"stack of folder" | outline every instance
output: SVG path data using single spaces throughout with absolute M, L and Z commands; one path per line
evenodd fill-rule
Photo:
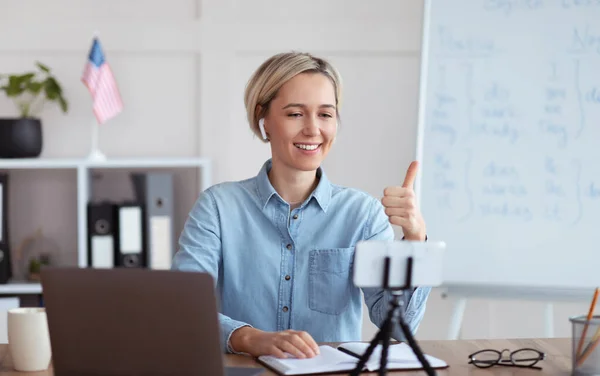
M 88 266 L 94 268 L 112 268 L 116 267 L 162 269 L 170 269 L 175 249 L 175 244 L 173 220 L 174 214 L 173 177 L 172 173 L 156 172 L 148 173 L 134 173 L 130 175 L 136 198 L 132 201 L 114 202 L 110 201 L 92 202 L 88 203 Z

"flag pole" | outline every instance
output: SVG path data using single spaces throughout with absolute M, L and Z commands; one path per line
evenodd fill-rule
M 95 118 L 91 123 L 92 127 L 91 150 L 88 156 L 88 161 L 106 161 L 106 156 L 99 150 L 98 145 L 98 130 L 99 126 Z

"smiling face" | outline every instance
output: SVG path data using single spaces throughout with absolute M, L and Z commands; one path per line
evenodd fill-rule
M 328 154 L 336 134 L 337 122 L 336 99 L 334 87 L 329 78 L 319 73 L 301 73 L 292 78 L 281 87 L 269 106 L 268 112 L 264 120 L 264 126 L 270 141 L 273 163 L 279 163 L 291 169 L 306 171 L 316 170 Z

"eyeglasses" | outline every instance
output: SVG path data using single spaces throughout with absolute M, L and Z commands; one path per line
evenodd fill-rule
M 545 358 L 547 354 L 531 348 L 523 348 L 511 352 L 507 349 L 500 351 L 489 349 L 481 350 L 470 355 L 469 356 L 469 364 L 472 364 L 480 368 L 488 368 L 495 365 L 537 369 L 541 370 L 542 368 L 534 365 Z M 508 357 L 503 357 L 504 353 L 508 353 Z

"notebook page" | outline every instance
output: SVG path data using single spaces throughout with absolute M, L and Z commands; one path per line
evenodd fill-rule
M 297 375 L 313 373 L 341 371 L 354 369 L 357 362 L 357 358 L 353 357 L 338 350 L 330 346 L 324 345 L 319 347 L 321 353 L 313 358 L 303 359 L 299 359 L 289 355 L 288 359 L 280 359 L 273 356 L 262 356 L 258 358 L 283 374 L 288 375 Z
M 388 349 L 388 354 L 387 369 L 418 369 L 423 367 L 411 348 L 405 343 L 396 344 L 390 345 Z M 367 366 L 369 371 L 377 370 L 379 368 L 382 346 L 378 344 L 370 357 Z M 367 350 L 369 343 L 364 343 L 355 342 L 351 343 L 346 343 L 339 346 L 344 348 L 360 356 Z M 437 368 L 442 368 L 447 366 L 447 363 L 439 359 L 426 354 L 424 355 L 432 367 Z

